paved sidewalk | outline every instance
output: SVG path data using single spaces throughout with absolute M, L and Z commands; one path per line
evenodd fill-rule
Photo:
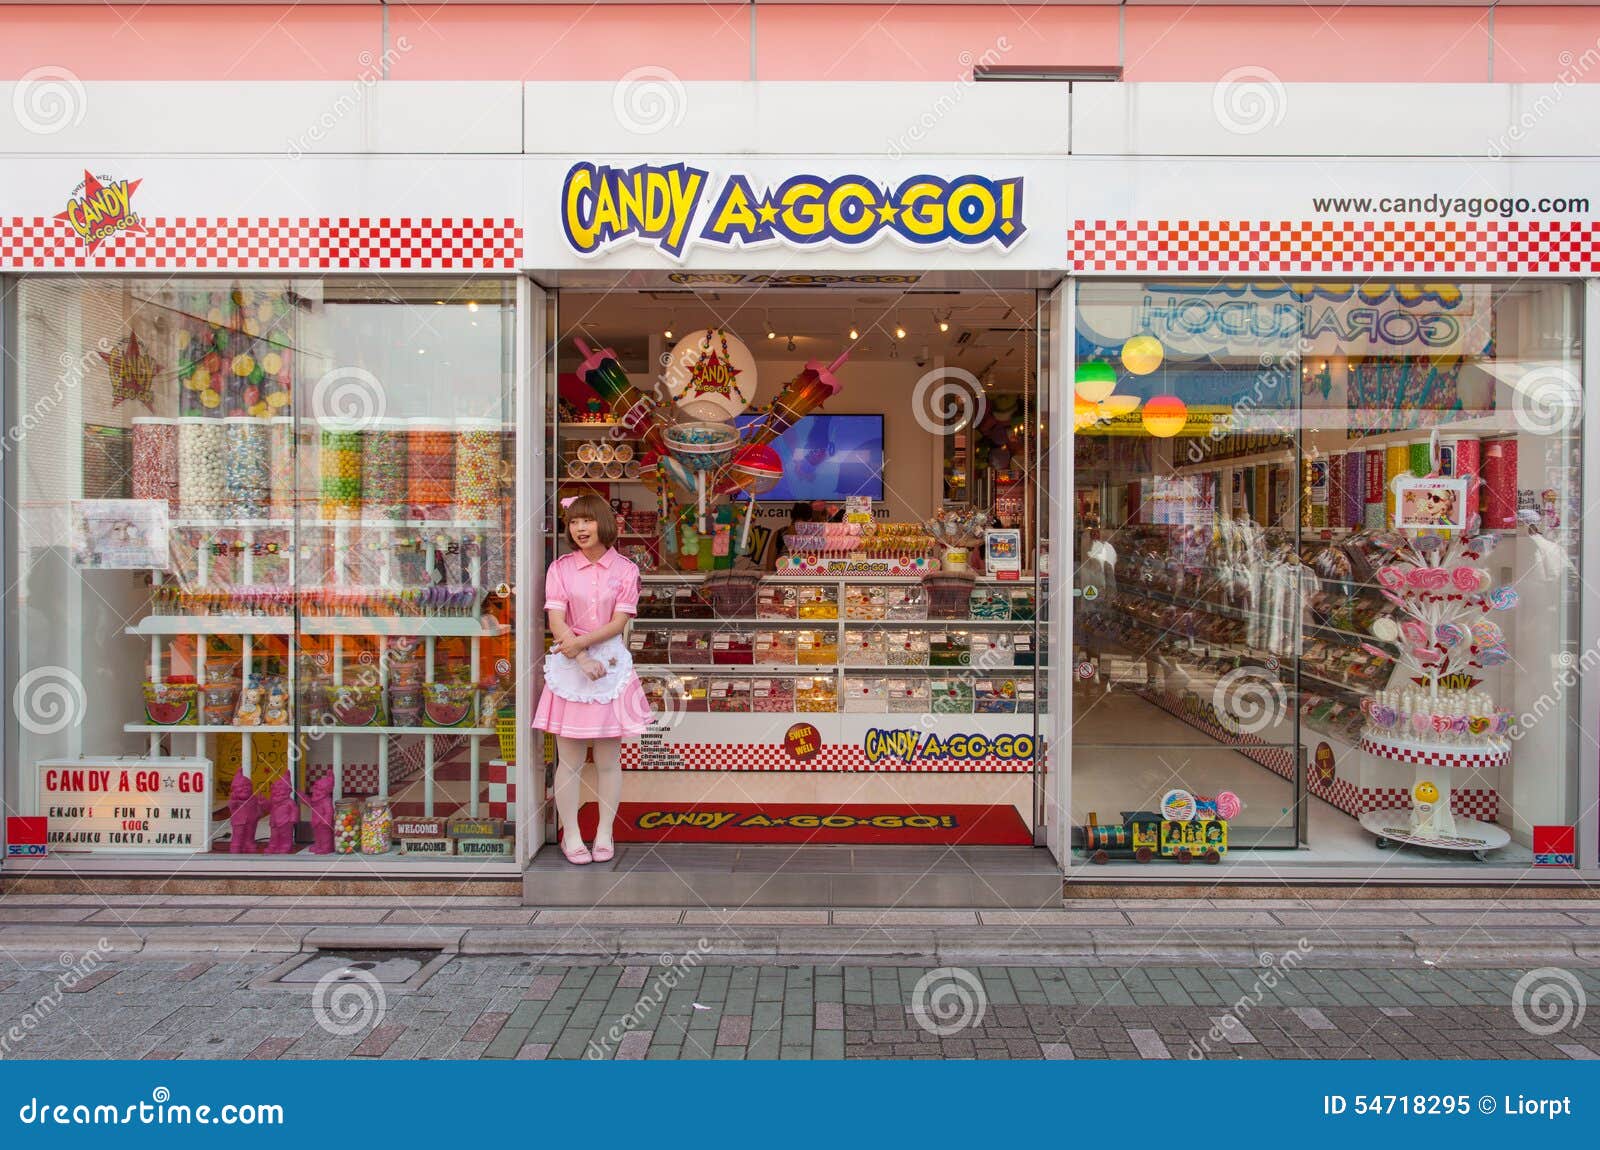
M 1038 966 L 968 967 L 725 964 L 689 952 L 663 956 L 653 964 L 564 966 L 508 957 L 453 957 L 411 992 L 354 980 L 255 987 L 276 965 L 264 955 L 235 961 L 110 961 L 69 980 L 58 962 L 11 963 L 0 979 L 0 1055 L 18 1058 L 453 1058 L 554 1059 L 1121 1058 L 1130 1059 L 1449 1058 L 1593 1059 L 1600 1053 L 1600 1013 L 1577 1008 L 1600 994 L 1600 974 L 1592 969 L 1310 969 L 1278 955 L 1271 966 L 1218 967 L 1198 953 L 1192 965 L 1131 968 Z M 1563 1013 L 1542 1013 L 1538 1002 L 1565 1001 Z
M 881 909 L 535 908 L 505 897 L 0 894 L 0 955 L 22 960 L 95 950 L 120 958 L 230 957 L 297 953 L 331 947 L 430 948 L 451 954 L 523 954 L 554 962 L 652 961 L 661 953 L 695 949 L 727 962 L 917 962 L 1182 965 L 1201 953 L 1218 963 L 1254 966 L 1262 953 L 1285 953 L 1303 945 L 1317 966 L 1447 964 L 1504 966 L 1536 961 L 1563 965 L 1600 963 L 1600 900 L 1504 896 L 1492 899 L 1358 899 L 1331 892 L 1308 898 L 1076 899 L 1040 910 Z

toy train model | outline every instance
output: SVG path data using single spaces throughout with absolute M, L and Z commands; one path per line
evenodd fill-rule
M 1227 851 L 1227 821 L 1220 818 L 1197 818 L 1186 821 L 1168 820 L 1151 811 L 1122 812 L 1121 824 L 1100 823 L 1095 812 L 1090 812 L 1088 823 L 1072 829 L 1072 846 L 1084 852 L 1090 862 L 1103 864 L 1115 859 L 1130 859 L 1139 863 L 1148 863 L 1158 856 L 1186 864 L 1197 859 L 1215 865 Z

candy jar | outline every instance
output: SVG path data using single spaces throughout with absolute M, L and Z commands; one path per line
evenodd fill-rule
M 361 846 L 363 821 L 361 804 L 357 801 L 346 799 L 335 804 L 333 817 L 334 839 L 334 849 L 336 854 L 355 854 Z
M 361 818 L 360 844 L 362 854 L 381 854 L 389 851 L 392 844 L 393 818 L 391 805 L 387 797 L 373 796 L 367 800 Z

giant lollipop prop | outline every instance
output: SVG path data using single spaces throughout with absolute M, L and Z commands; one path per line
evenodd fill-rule
M 783 477 L 783 465 L 778 453 L 766 444 L 745 444 L 736 452 L 728 468 L 735 488 L 746 491 L 749 497 L 740 537 L 738 552 L 743 555 L 748 550 L 750 530 L 758 495 L 766 493 L 778 485 Z
M 836 394 L 842 387 L 834 374 L 845 362 L 849 354 L 848 349 L 827 366 L 823 366 L 820 361 L 809 361 L 798 375 L 787 384 L 773 402 L 770 412 L 757 426 L 747 443 L 766 445 L 789 430 L 806 414 Z
M 574 337 L 574 344 L 584 358 L 577 371 L 585 383 L 606 402 L 622 430 L 630 431 L 640 436 L 648 449 L 658 452 L 664 451 L 660 421 L 656 401 L 641 393 L 629 380 L 614 351 L 605 348 L 591 350 L 582 338 Z

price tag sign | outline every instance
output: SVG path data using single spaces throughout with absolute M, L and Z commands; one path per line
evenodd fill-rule
M 36 764 L 39 813 L 47 820 L 47 838 L 51 853 L 72 851 L 186 854 L 208 850 L 213 768 L 209 760 L 189 758 L 87 758 L 43 761 Z

